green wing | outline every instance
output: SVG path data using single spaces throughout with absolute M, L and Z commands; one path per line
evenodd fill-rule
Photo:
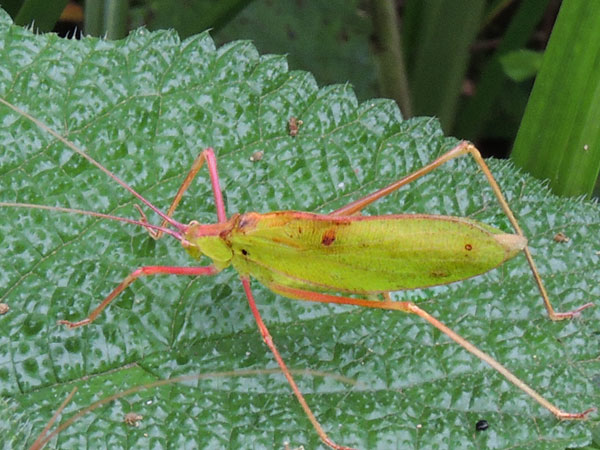
M 361 293 L 371 293 L 416 288 L 449 283 L 478 275 L 494 268 L 520 251 L 526 245 L 523 238 L 505 239 L 507 235 L 501 231 L 471 220 L 453 217 L 422 215 L 402 215 L 363 217 L 340 217 L 290 211 L 263 214 L 251 213 L 242 215 L 228 237 L 233 253 L 232 263 L 240 273 L 250 275 L 267 285 L 273 282 L 289 286 L 311 289 Z

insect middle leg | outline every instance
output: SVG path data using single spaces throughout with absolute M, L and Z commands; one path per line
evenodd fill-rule
M 288 368 L 276 347 L 269 331 L 263 321 L 255 302 L 253 294 L 251 290 L 249 277 L 242 277 L 241 279 L 249 304 L 263 340 L 271 351 L 294 393 L 305 413 L 321 439 L 328 446 L 337 450 L 353 450 L 352 448 L 339 445 L 333 442 L 328 436 L 321 426 L 305 399 Z
M 337 216 L 344 216 L 356 214 L 364 208 L 377 200 L 390 194 L 411 182 L 431 172 L 443 164 L 457 157 L 467 154 L 472 156 L 484 174 L 504 212 L 518 235 L 525 237 L 524 234 L 490 170 L 477 148 L 467 141 L 461 141 L 458 145 L 420 169 L 387 186 L 350 203 L 329 214 Z M 583 310 L 594 305 L 593 303 L 587 303 L 571 311 L 563 312 L 555 312 L 532 256 L 527 245 L 523 250 L 550 319 L 555 320 L 569 319 L 577 315 Z

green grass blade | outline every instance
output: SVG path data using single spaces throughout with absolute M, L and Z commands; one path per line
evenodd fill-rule
M 511 157 L 516 164 L 541 179 L 549 179 L 552 190 L 561 195 L 590 195 L 600 171 L 600 75 L 600 1 L 582 2 L 578 0 L 566 0 L 562 5 L 517 137 Z
M 84 31 L 87 36 L 101 36 L 103 33 L 104 16 L 103 11 L 104 0 L 86 0 L 84 8 Z
M 445 131 L 452 128 L 462 84 L 469 60 L 469 49 L 477 33 L 486 2 L 479 0 L 436 0 L 425 3 L 408 1 L 407 8 L 423 8 L 417 41 L 410 41 L 417 46 L 412 63 L 409 67 L 409 77 L 413 106 L 414 115 L 434 115 L 439 118 Z M 409 35 L 414 36 L 414 31 L 406 31 Z M 407 11 L 411 18 L 415 13 Z
M 105 29 L 105 34 L 108 39 L 120 39 L 124 37 L 128 34 L 127 24 L 128 10 L 128 0 L 105 0 L 105 15 L 104 19 Z
M 495 103 L 499 101 L 499 97 L 507 86 L 506 79 L 500 59 L 506 53 L 523 47 L 526 43 L 545 10 L 548 2 L 536 0 L 527 0 L 522 2 L 516 14 L 508 27 L 500 45 L 495 53 L 482 69 L 481 77 L 477 83 L 477 89 L 475 95 L 464 103 L 461 113 L 458 115 L 454 134 L 462 138 L 474 140 L 478 137 L 480 132 L 486 124 L 485 120 L 490 117 L 490 113 L 494 108 Z
M 374 57 L 377 63 L 380 93 L 383 97 L 395 99 L 405 117 L 412 117 L 412 110 L 408 80 L 404 62 L 399 23 L 396 10 L 395 2 L 391 0 L 371 0 L 371 9 L 375 42 L 372 46 Z

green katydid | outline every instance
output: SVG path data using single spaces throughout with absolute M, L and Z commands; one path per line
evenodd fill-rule
M 24 207 L 90 215 L 143 226 L 156 240 L 165 233 L 177 239 L 192 257 L 208 256 L 213 264 L 202 267 L 149 266 L 138 268 L 127 277 L 85 318 L 77 322 L 61 320 L 62 324 L 72 328 L 89 324 L 128 286 L 139 277 L 158 274 L 203 276 L 216 274 L 231 265 L 238 271 L 252 312 L 264 341 L 271 351 L 307 416 L 324 443 L 335 449 L 349 449 L 333 442 L 319 424 L 278 351 L 257 309 L 250 285 L 250 277 L 255 278 L 273 291 L 286 297 L 314 302 L 343 304 L 400 311 L 418 315 L 493 368 L 560 419 L 584 419 L 594 408 L 578 413 L 566 412 L 555 406 L 523 382 L 497 361 L 471 344 L 412 302 L 395 302 L 388 297 L 390 291 L 446 284 L 479 275 L 496 267 L 521 252 L 526 256 L 550 318 L 556 320 L 571 318 L 592 305 L 588 303 L 572 311 L 560 313 L 554 311 L 527 246 L 527 242 L 497 183 L 476 148 L 468 142 L 462 142 L 420 170 L 326 215 L 294 211 L 235 214 L 228 219 L 219 183 L 216 158 L 212 149 L 203 150 L 195 161 L 165 214 L 123 181 L 72 143 L 23 110 L 0 98 L 0 102 L 50 134 L 105 173 L 163 219 L 160 226 L 150 224 L 140 208 L 141 220 L 136 220 L 83 210 L 18 203 L 0 203 L 4 207 Z M 413 215 L 360 216 L 360 211 L 365 207 L 456 157 L 468 154 L 473 157 L 488 180 L 496 197 L 517 233 L 508 234 L 488 225 L 464 218 L 421 214 Z M 187 188 L 206 162 L 216 205 L 218 223 L 203 224 L 193 221 L 186 225 L 173 219 L 173 214 Z M 361 299 L 332 293 L 357 294 Z M 376 301 L 372 296 L 383 296 Z

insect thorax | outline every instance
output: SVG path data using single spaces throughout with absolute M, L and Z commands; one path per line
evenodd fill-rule
M 223 269 L 229 265 L 233 256 L 232 251 L 225 238 L 228 232 L 231 228 L 231 221 L 223 223 L 204 225 L 194 222 L 190 223 L 182 239 L 182 244 L 186 251 L 195 259 L 199 259 L 204 255 L 213 260 L 213 264 L 219 269 Z

